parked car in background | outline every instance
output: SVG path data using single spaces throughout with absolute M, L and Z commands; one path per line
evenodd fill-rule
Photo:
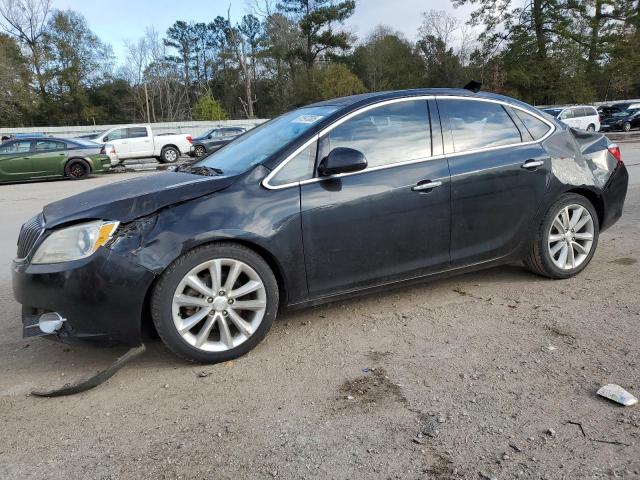
M 72 179 L 80 179 L 88 177 L 92 173 L 106 172 L 111 166 L 111 160 L 105 152 L 105 147 L 92 142 L 76 139 L 52 138 L 39 138 L 15 138 L 0 145 L 0 182 L 12 182 L 45 179 L 59 177 L 66 177 Z
M 628 132 L 636 128 L 640 128 L 640 108 L 638 109 L 634 109 L 624 110 L 620 112 L 614 113 L 603 120 L 601 125 L 603 131 L 607 131 L 611 130 Z
M 163 163 L 175 163 L 181 155 L 189 155 L 192 144 L 192 136 L 188 134 L 173 134 L 155 135 L 149 125 L 132 125 L 115 127 L 94 136 L 92 141 L 103 144 L 109 143 L 114 146 L 120 160 L 143 158 L 155 158 Z
M 198 158 L 202 157 L 215 151 L 227 144 L 240 135 L 246 132 L 247 129 L 242 127 L 221 127 L 217 128 L 213 128 L 202 135 L 193 139 L 193 144 L 189 155 Z
M 591 132 L 600 131 L 600 117 L 595 107 L 591 106 L 568 106 L 564 107 L 545 108 L 544 111 L 554 117 L 571 127 L 584 130 Z
M 587 267 L 598 246 L 599 233 L 614 224 L 622 213 L 629 178 L 618 147 L 601 134 L 573 130 L 526 104 L 504 96 L 458 89 L 423 89 L 368 94 L 331 100 L 295 110 L 259 126 L 204 159 L 172 171 L 104 186 L 51 204 L 24 225 L 19 237 L 18 254 L 12 269 L 14 294 L 21 307 L 24 336 L 56 334 L 60 337 L 102 339 L 140 345 L 143 314 L 149 312 L 160 337 L 173 352 L 187 360 L 210 363 L 230 360 L 250 351 L 265 337 L 279 310 L 320 304 L 367 292 L 385 292 L 401 284 L 521 261 L 533 272 L 553 279 L 568 279 Z

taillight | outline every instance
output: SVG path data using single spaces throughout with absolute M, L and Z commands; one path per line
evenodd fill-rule
M 192 137 L 191 135 L 187 135 L 186 137 L 188 142 L 191 144 L 192 144 Z
M 111 149 L 110 153 L 114 155 L 116 154 L 116 151 L 114 146 L 112 146 Z
M 623 163 L 622 159 L 621 158 L 621 152 L 619 146 L 616 144 L 610 144 L 608 147 L 608 151 L 616 158 L 617 164 L 618 165 L 622 165 Z
M 104 145 L 103 144 L 100 150 L 100 154 L 104 155 L 106 151 L 106 149 Z

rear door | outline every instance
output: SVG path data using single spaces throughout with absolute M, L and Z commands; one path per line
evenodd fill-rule
M 34 177 L 33 163 L 31 158 L 32 144 L 32 140 L 14 140 L 3 144 L 0 148 L 0 181 L 7 182 L 25 180 Z
M 445 150 L 448 156 L 451 173 L 451 262 L 454 267 L 480 263 L 506 256 L 519 246 L 529 228 L 546 191 L 550 168 L 550 159 L 546 152 L 534 139 L 541 139 L 550 133 L 552 125 L 529 113 L 509 107 L 494 101 L 443 97 L 437 99 L 445 133 Z
M 445 269 L 449 263 L 450 200 L 449 170 L 446 159 L 441 155 L 434 157 L 431 151 L 442 152 L 439 124 L 431 129 L 429 102 L 425 99 L 401 99 L 365 108 L 332 125 L 319 139 L 318 159 L 325 158 L 333 148 L 344 147 L 357 149 L 367 157 L 368 167 L 360 172 L 314 179 L 301 185 L 301 207 L 303 239 L 309 291 L 312 297 L 323 297 L 339 292 L 359 289 Z
M 67 147 L 65 142 L 54 140 L 43 139 L 34 141 L 34 150 L 32 154 L 32 159 L 34 171 L 37 176 L 51 176 L 64 174 L 64 166 L 67 155 Z

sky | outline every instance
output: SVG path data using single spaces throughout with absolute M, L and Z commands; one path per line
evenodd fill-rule
M 161 35 L 177 20 L 208 22 L 219 15 L 226 17 L 229 7 L 232 21 L 241 18 L 253 2 L 248 0 L 52 0 L 53 7 L 59 9 L 73 9 L 84 15 L 94 33 L 104 42 L 111 45 L 118 61 L 123 62 L 125 55 L 124 43 L 128 40 L 134 41 L 143 35 L 146 28 L 153 26 Z M 387 25 L 400 32 L 410 39 L 415 39 L 421 20 L 421 13 L 429 9 L 446 10 L 462 20 L 466 20 L 469 9 L 454 9 L 448 0 L 358 0 L 355 14 L 346 23 L 346 29 L 361 38 L 365 37 L 375 26 L 382 24 Z

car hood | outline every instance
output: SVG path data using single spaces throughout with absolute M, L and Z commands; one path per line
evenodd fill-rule
M 125 223 L 140 217 L 151 214 L 164 207 L 193 199 L 219 191 L 231 185 L 236 178 L 223 176 L 207 177 L 183 172 L 166 172 L 155 175 L 140 177 L 96 188 L 47 205 L 43 210 L 46 228 L 50 228 L 63 224 L 77 221 L 94 219 L 115 220 Z

